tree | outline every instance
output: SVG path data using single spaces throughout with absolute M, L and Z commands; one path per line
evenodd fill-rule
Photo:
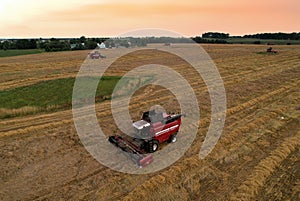
M 104 42 L 106 47 L 111 48 L 116 46 L 116 45 L 113 39 L 109 39 Z
M 51 38 L 50 41 L 57 41 L 59 40 L 55 38 Z
M 51 41 L 47 43 L 46 43 L 45 47 L 45 51 L 51 52 L 54 51 L 63 51 L 70 50 L 70 44 L 67 42 L 65 41 L 53 40 Z
M 79 43 L 75 44 L 75 47 L 72 47 L 72 50 L 82 50 L 86 49 L 85 46 L 82 45 L 82 43 Z
M 119 41 L 119 45 L 127 48 L 129 47 L 129 44 L 127 40 L 121 40 L 123 41 Z
M 35 39 L 18 39 L 15 44 L 16 45 L 16 49 L 35 49 L 37 48 L 37 44 Z
M 202 38 L 215 38 L 222 39 L 229 38 L 229 34 L 227 33 L 212 32 L 208 32 L 203 34 L 202 33 Z
M 191 39 L 193 40 L 197 43 L 203 43 L 218 44 L 227 44 L 229 43 L 225 40 L 217 39 L 213 40 L 215 39 L 205 39 L 198 36 L 196 37 Z
M 81 43 L 85 43 L 86 41 L 86 40 L 85 36 L 81 36 L 79 40 L 80 40 Z
M 8 41 L 4 41 L 2 45 L 2 49 L 5 50 L 9 49 L 9 45 L 10 46 Z
M 86 41 L 85 45 L 86 49 L 95 49 L 97 46 L 97 42 L 95 41 L 90 40 Z

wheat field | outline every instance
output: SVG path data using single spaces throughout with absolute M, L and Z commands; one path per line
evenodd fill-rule
M 174 200 L 300 200 L 300 94 L 300 46 L 293 45 L 273 47 L 278 50 L 279 54 L 256 54 L 268 48 L 262 45 L 202 45 L 217 66 L 224 82 L 227 98 L 227 115 L 223 134 L 212 152 L 201 161 L 198 154 L 209 126 L 211 114 L 209 94 L 204 82 L 192 70 L 188 70 L 185 63 L 168 54 L 156 54 L 156 49 L 148 49 L 134 56 L 130 54 L 110 66 L 105 75 L 110 76 L 122 76 L 129 70 L 141 64 L 156 62 L 169 65 L 189 81 L 195 92 L 201 112 L 199 127 L 195 140 L 183 157 L 169 167 L 154 173 L 142 175 L 126 174 L 111 170 L 97 162 L 84 148 L 75 129 L 72 113 L 69 109 L 32 114 L 28 112 L 37 108 L 30 107 L 15 109 L 0 108 L 0 113 L 18 113 L 22 116 L 1 119 L 0 124 L 0 200 Z M 62 78 L 75 77 L 88 53 L 87 51 L 75 51 L 73 52 L 61 52 L 0 58 L 0 90 L 7 90 L 30 85 L 43 81 Z M 150 85 L 139 89 L 130 100 L 130 114 L 134 120 L 138 120 L 142 111 L 149 109 L 152 105 L 160 104 L 168 111 L 180 111 L 178 102 L 170 91 L 162 87 Z M 111 102 L 107 100 L 96 104 L 97 118 L 104 132 L 113 134 L 119 132 L 111 114 Z M 114 50 L 102 50 L 107 59 L 100 62 L 108 62 Z

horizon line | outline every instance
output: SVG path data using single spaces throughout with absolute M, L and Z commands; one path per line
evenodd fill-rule
M 76 36 L 56 36 L 38 37 L 10 37 L 12 38 L 5 37 L 1 37 L 0 35 L 0 39 L 12 40 L 17 39 L 75 39 L 79 38 L 83 36 L 86 38 L 127 38 L 131 37 L 136 38 L 146 38 L 153 37 L 158 38 L 162 37 L 177 38 L 185 38 L 202 37 L 202 34 L 207 33 L 222 33 L 229 34 L 229 37 L 243 37 L 247 35 L 266 34 L 272 34 L 281 33 L 285 34 L 300 33 L 300 30 L 299 32 L 295 31 L 291 32 L 284 32 L 280 31 L 276 32 L 264 32 L 252 33 L 240 35 L 230 35 L 230 33 L 221 32 L 213 31 L 207 31 L 209 32 L 205 32 L 199 35 L 189 36 L 173 37 L 175 36 L 87 36 L 83 35 L 75 37 Z

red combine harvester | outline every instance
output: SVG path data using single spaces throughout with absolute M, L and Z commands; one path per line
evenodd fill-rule
M 161 112 L 157 112 L 154 110 L 143 112 L 142 119 L 138 121 L 133 123 L 134 130 L 134 137 L 130 137 L 112 136 L 109 137 L 109 142 L 120 148 L 124 151 L 130 154 L 139 167 L 144 167 L 148 165 L 153 162 L 153 155 L 147 153 L 151 153 L 157 151 L 160 144 L 167 141 L 170 143 L 176 142 L 176 136 L 179 130 L 181 123 L 181 117 L 184 116 L 183 114 L 171 115 Z
M 105 56 L 101 55 L 99 51 L 94 51 L 96 52 L 89 53 L 89 55 L 91 59 L 95 59 L 106 58 Z

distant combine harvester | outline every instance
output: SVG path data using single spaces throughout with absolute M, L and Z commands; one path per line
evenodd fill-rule
M 271 47 L 269 47 L 266 52 L 269 53 L 275 53 L 275 54 L 279 52 L 277 50 L 273 50 L 273 48 Z
M 100 59 L 105 58 L 107 57 L 103 55 L 101 55 L 99 51 L 95 51 L 91 53 L 89 53 L 89 57 L 92 59 L 99 59 L 102 58 Z

